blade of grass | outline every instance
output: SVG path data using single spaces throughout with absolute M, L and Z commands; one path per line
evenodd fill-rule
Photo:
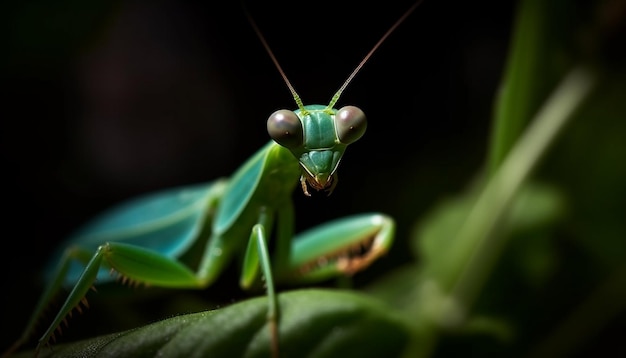
M 471 305 L 485 281 L 502 246 L 505 236 L 491 235 L 503 217 L 510 203 L 559 132 L 582 102 L 590 93 L 596 77 L 585 68 L 580 67 L 572 70 L 562 81 L 537 114 L 516 145 L 499 168 L 488 181 L 461 228 L 450 255 L 459 255 L 458 259 L 450 261 L 460 263 L 450 278 L 454 281 L 452 295 L 460 305 L 466 309 Z M 470 252 L 470 256 L 465 256 Z
M 492 131 L 490 138 L 487 168 L 489 175 L 493 175 L 515 143 L 528 121 L 538 108 L 544 95 L 539 89 L 544 80 L 546 48 L 548 42 L 547 29 L 550 23 L 547 18 L 551 12 L 545 9 L 550 6 L 549 2 L 540 1 L 524 1 L 520 2 L 511 43 L 512 44 L 505 68 L 505 72 L 497 98 L 494 104 Z

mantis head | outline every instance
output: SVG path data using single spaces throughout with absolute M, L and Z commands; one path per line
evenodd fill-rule
M 367 124 L 366 118 L 362 110 L 353 106 L 346 106 L 336 110 L 334 106 L 345 89 L 362 67 L 385 40 L 423 0 L 418 0 L 378 41 L 357 66 L 335 94 L 327 106 L 312 105 L 304 106 L 302 101 L 288 79 L 261 32 L 250 15 L 246 13 L 251 24 L 286 84 L 298 107 L 297 111 L 278 110 L 269 117 L 267 126 L 270 136 L 279 144 L 289 149 L 299 161 L 302 169 L 301 181 L 303 192 L 308 196 L 307 184 L 317 190 L 327 190 L 331 193 L 337 182 L 337 176 L 336 171 L 347 145 L 357 140 L 364 134 Z
M 362 110 L 354 106 L 345 106 L 338 110 L 328 107 L 314 105 L 301 108 L 295 111 L 285 110 L 278 110 L 269 117 L 267 124 L 268 133 L 274 141 L 291 151 L 294 156 L 298 159 L 302 170 L 301 182 L 304 193 L 308 196 L 307 185 L 317 190 L 326 190 L 331 193 L 337 182 L 337 168 L 347 146 L 360 138 L 365 132 L 367 125 L 366 117 Z

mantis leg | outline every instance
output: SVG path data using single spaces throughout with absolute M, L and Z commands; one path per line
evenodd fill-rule
M 268 249 L 266 232 L 271 232 L 271 227 L 274 215 L 263 208 L 260 215 L 259 222 L 253 226 L 246 251 L 240 284 L 244 288 L 250 288 L 254 283 L 258 277 L 258 269 L 260 268 L 264 278 L 268 299 L 268 309 L 267 318 L 270 329 L 270 334 L 272 357 L 278 357 L 278 304 L 275 292 L 272 270 Z
M 303 283 L 314 283 L 345 275 L 352 275 L 364 269 L 377 259 L 385 254 L 391 246 L 395 230 L 395 222 L 391 217 L 377 213 L 367 213 L 339 219 L 324 224 L 297 235 L 291 246 L 288 269 L 276 273 L 280 282 Z
M 277 239 L 276 256 L 287 253 L 286 264 L 281 264 L 281 258 L 277 258 L 275 266 L 271 265 L 267 247 L 267 233 L 271 233 L 271 226 L 274 221 L 274 213 L 262 211 L 258 223 L 253 227 L 248 244 L 240 283 L 243 288 L 249 288 L 256 282 L 260 273 L 264 275 L 268 298 L 268 322 L 270 329 L 273 355 L 278 356 L 278 320 L 279 316 L 277 300 L 274 287 L 274 272 L 282 282 L 303 283 L 317 282 L 340 276 L 351 275 L 365 268 L 387 251 L 391 245 L 395 229 L 395 221 L 386 215 L 374 213 L 357 215 L 329 222 L 300 234 L 293 241 L 289 240 L 293 231 L 293 213 L 286 206 L 278 211 L 278 226 L 276 232 Z
M 72 248 L 65 251 L 53 277 L 55 278 L 49 282 L 37 304 L 37 305 L 27 325 L 19 339 L 2 355 L 4 356 L 8 356 L 29 340 L 33 334 L 38 321 L 49 302 L 57 295 L 63 285 L 63 283 L 71 263 L 74 259 L 85 263 L 89 261 L 90 254 L 88 251 L 77 248 Z
M 110 267 L 121 275 L 123 280 L 133 281 L 161 287 L 180 288 L 197 288 L 202 286 L 202 282 L 197 278 L 195 273 L 183 264 L 171 258 L 141 247 L 117 242 L 111 242 L 100 245 L 87 264 L 84 270 L 53 321 L 38 342 L 37 350 L 54 338 L 55 331 L 71 312 L 75 308 L 80 310 L 80 304 L 86 305 L 85 295 L 93 285 L 101 269 L 105 266 Z M 47 304 L 48 300 L 58 291 L 64 278 L 64 273 L 67 268 L 70 259 L 66 259 L 62 265 L 56 277 L 41 301 L 38 307 Z M 84 257 L 86 253 L 80 249 L 70 249 L 67 257 Z

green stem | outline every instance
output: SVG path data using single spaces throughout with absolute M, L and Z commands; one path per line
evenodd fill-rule
M 594 76 L 584 68 L 576 68 L 567 75 L 540 110 L 502 164 L 490 179 L 462 226 L 453 251 L 459 255 L 466 255 L 471 252 L 468 260 L 459 260 L 463 265 L 453 278 L 455 282 L 451 295 L 466 309 L 471 305 L 490 272 L 494 262 L 504 244 L 505 236 L 492 235 L 497 225 L 504 216 L 510 204 L 532 170 L 576 109 L 590 92 L 595 81 Z

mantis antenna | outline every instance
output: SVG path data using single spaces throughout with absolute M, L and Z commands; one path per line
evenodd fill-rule
M 333 96 L 330 102 L 327 107 L 327 109 L 331 109 L 335 105 L 342 93 L 356 75 L 373 54 L 393 31 L 423 2 L 423 0 L 418 0 L 389 28 L 379 40 L 361 61 L 349 76 L 339 89 Z
M 326 110 L 330 110 L 337 102 L 343 92 L 352 80 L 374 53 L 387 38 L 424 0 L 418 0 L 387 30 L 379 40 L 361 61 L 333 96 L 329 104 L 327 105 Z M 298 107 L 302 113 L 307 113 L 301 99 L 288 79 L 279 63 L 250 13 L 246 10 L 244 10 L 253 28 L 280 74 L 292 95 Z
M 288 79 L 279 63 L 254 20 L 246 8 L 245 13 L 255 32 L 258 36 L 264 47 L 268 53 L 271 59 L 277 68 L 281 76 L 286 84 L 294 99 L 298 107 L 302 113 L 308 113 L 304 108 L 303 102 L 293 87 Z

